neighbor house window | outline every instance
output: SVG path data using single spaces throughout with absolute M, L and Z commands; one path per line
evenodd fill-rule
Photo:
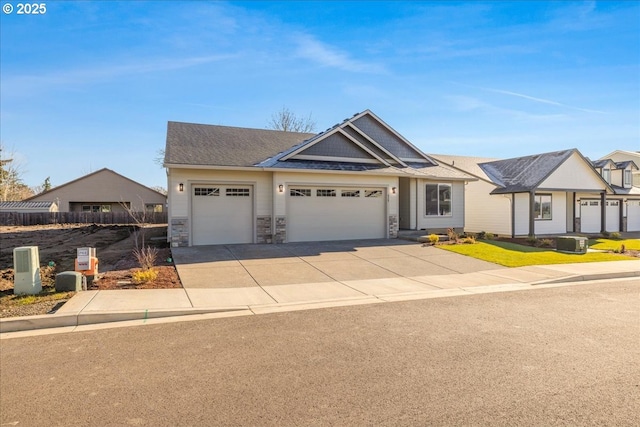
M 624 186 L 630 186 L 632 182 L 632 174 L 631 170 L 625 170 L 624 173 Z
M 92 212 L 96 213 L 103 212 L 111 212 L 111 205 L 82 205 L 82 212 Z
M 451 184 L 426 184 L 426 216 L 451 216 L 452 213 L 451 198 L 452 189 Z
M 146 212 L 151 213 L 158 213 L 163 211 L 163 205 L 161 204 L 146 204 L 145 206 Z
M 608 183 L 612 182 L 611 181 L 611 170 L 609 169 L 603 169 L 603 175 L 602 173 L 604 180 Z
M 544 194 L 538 195 L 537 193 L 534 197 L 534 218 L 537 219 L 548 220 L 552 219 L 552 196 L 549 194 Z

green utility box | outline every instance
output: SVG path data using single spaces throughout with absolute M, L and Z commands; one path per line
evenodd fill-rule
M 569 253 L 583 254 L 587 253 L 588 245 L 588 240 L 586 237 L 574 236 L 559 236 L 557 239 L 557 245 L 556 249 L 559 251 Z
M 68 291 L 77 292 L 82 291 L 82 274 L 78 272 L 66 271 L 67 272 L 62 272 L 56 275 L 55 282 L 55 290 L 58 292 Z

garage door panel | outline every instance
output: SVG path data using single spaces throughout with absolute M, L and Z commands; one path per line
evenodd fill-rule
M 636 200 L 629 200 L 627 204 L 627 231 L 640 231 L 640 201 Z
M 289 242 L 302 241 L 319 241 L 376 238 L 383 238 L 386 234 L 386 200 L 384 188 L 294 187 L 290 187 L 288 195 L 288 238 Z
M 583 200 L 581 203 L 581 232 L 599 233 L 601 230 L 601 202 L 598 200 Z M 608 200 L 606 203 L 605 213 L 606 211 L 606 222 L 605 227 L 607 232 L 616 232 L 620 231 L 620 210 L 621 200 Z
M 242 243 L 253 243 L 253 199 L 251 186 L 213 185 L 194 185 L 192 192 L 192 216 L 193 220 L 192 241 L 194 245 Z

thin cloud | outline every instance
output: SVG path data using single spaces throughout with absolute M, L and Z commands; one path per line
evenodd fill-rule
M 299 35 L 294 42 L 297 44 L 296 54 L 300 57 L 316 62 L 323 66 L 341 69 L 347 71 L 356 72 L 381 73 L 385 71 L 381 65 L 352 59 L 348 54 L 328 45 L 322 43 L 309 35 Z
M 499 89 L 475 86 L 463 84 L 455 82 L 450 82 L 457 85 L 481 90 L 520 98 L 525 99 L 536 102 L 555 106 L 568 109 L 590 113 L 603 114 L 608 114 L 607 112 L 599 110 L 588 109 L 569 105 L 565 104 L 552 100 L 530 96 L 525 94 L 510 91 Z

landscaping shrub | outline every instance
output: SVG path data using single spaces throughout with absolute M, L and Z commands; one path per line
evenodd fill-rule
M 133 250 L 134 257 L 140 266 L 144 270 L 148 270 L 152 268 L 155 264 L 157 257 L 157 248 L 152 248 L 148 246 L 139 249 L 137 248 Z
M 484 231 L 482 231 L 476 234 L 476 239 L 481 240 L 482 240 L 486 239 L 486 232 Z
M 429 241 L 432 245 L 436 245 L 439 241 L 439 236 L 435 234 L 430 234 L 429 237 Z
M 463 244 L 474 244 L 476 243 L 476 239 L 472 236 L 467 236 L 463 238 L 462 241 Z
M 529 236 L 531 237 L 527 237 L 526 241 L 531 245 L 532 245 L 536 246 L 538 243 L 538 239 L 535 237 Z
M 619 240 L 621 237 L 621 233 L 617 232 L 614 232 L 610 233 L 610 238 L 613 239 Z
M 447 230 L 447 234 L 450 242 L 456 243 L 459 237 L 459 236 L 455 231 L 453 228 L 448 228 Z
M 155 280 L 158 275 L 157 271 L 152 269 L 143 270 L 137 271 L 132 274 L 132 281 L 137 284 L 144 283 Z
M 538 246 L 541 247 L 551 247 L 554 245 L 554 241 L 551 239 L 542 239 L 538 242 Z
M 492 233 L 489 232 L 485 233 L 485 239 L 488 240 L 493 240 L 495 239 L 495 235 Z

